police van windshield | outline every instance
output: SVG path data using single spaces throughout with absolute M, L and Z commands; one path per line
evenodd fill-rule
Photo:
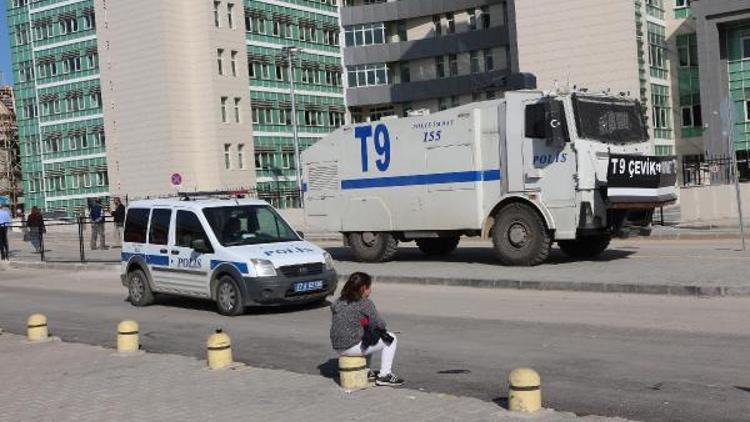
M 578 133 L 580 138 L 594 140 L 611 144 L 636 143 L 648 141 L 648 135 L 640 104 L 636 101 L 614 98 L 574 96 L 573 103 Z
M 218 240 L 225 247 L 296 241 L 300 240 L 299 236 L 285 223 L 271 207 L 259 205 L 249 205 L 245 206 L 234 206 L 207 208 L 202 211 Z

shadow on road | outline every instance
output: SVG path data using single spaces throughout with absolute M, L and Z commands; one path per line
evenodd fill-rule
M 493 399 L 491 401 L 504 409 L 508 410 L 508 397 L 498 397 Z
M 746 387 L 736 386 L 734 388 L 747 393 L 750 393 L 750 387 Z
M 154 306 L 172 307 L 217 313 L 216 305 L 213 301 L 202 299 L 191 298 L 178 296 L 157 295 Z M 243 315 L 249 316 L 256 315 L 270 315 L 309 311 L 329 307 L 331 303 L 327 300 L 299 305 L 290 304 L 292 305 L 269 306 L 265 307 L 261 306 L 248 306 Z
M 489 265 L 501 265 L 495 255 L 492 247 L 462 247 L 456 250 L 453 254 L 437 259 L 425 256 L 418 248 L 408 246 L 400 248 L 393 261 L 400 262 L 440 262 L 482 264 Z M 544 265 L 558 265 L 584 261 L 599 262 L 606 262 L 624 259 L 636 253 L 636 250 L 612 249 L 606 251 L 596 258 L 590 259 L 578 259 L 569 257 L 561 252 L 561 250 L 554 248 Z M 356 262 L 349 248 L 345 247 L 331 247 L 327 249 L 336 261 L 351 262 Z
M 321 376 L 335 380 L 338 384 L 338 361 L 336 358 L 332 358 L 321 364 L 317 368 L 319 371 Z

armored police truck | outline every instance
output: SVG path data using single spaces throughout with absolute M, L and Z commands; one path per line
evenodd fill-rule
M 606 250 L 611 238 L 635 231 L 648 235 L 654 209 L 676 201 L 676 157 L 653 157 L 641 104 L 624 96 L 596 95 L 580 92 L 548 92 L 524 90 L 507 92 L 504 99 L 474 103 L 425 116 L 389 119 L 343 127 L 309 148 L 303 155 L 306 217 L 310 225 L 342 233 L 356 260 L 381 263 L 394 257 L 399 242 L 415 241 L 420 250 L 428 255 L 445 255 L 455 250 L 461 236 L 491 237 L 498 260 L 505 265 L 531 266 L 545 262 L 554 241 L 566 254 L 578 258 L 591 258 Z

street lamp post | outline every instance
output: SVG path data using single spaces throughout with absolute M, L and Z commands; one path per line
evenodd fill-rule
M 292 116 L 291 117 L 295 158 L 295 170 L 297 190 L 299 197 L 301 206 L 304 207 L 301 167 L 300 152 L 297 117 L 296 104 L 295 87 L 294 68 L 293 63 L 294 53 L 301 51 L 301 48 L 293 46 L 286 46 L 281 50 L 286 57 L 289 71 L 288 72 L 290 83 L 291 109 Z

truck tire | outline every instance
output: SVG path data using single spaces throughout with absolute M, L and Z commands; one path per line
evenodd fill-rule
M 609 244 L 611 239 L 609 235 L 604 235 L 600 236 L 594 236 L 584 237 L 573 240 L 562 240 L 558 241 L 558 245 L 563 253 L 573 258 L 582 259 L 588 259 L 596 257 L 606 250 Z
M 460 237 L 444 237 L 442 238 L 426 238 L 416 239 L 416 243 L 421 252 L 428 256 L 443 256 L 452 253 L 457 247 L 460 241 Z
M 234 278 L 228 275 L 220 276 L 220 278 L 216 288 L 216 300 L 218 312 L 222 315 L 229 316 L 238 316 L 243 314 L 245 310 L 242 293 L 237 283 Z
M 352 250 L 355 259 L 360 262 L 365 262 L 374 263 L 390 261 L 396 254 L 398 247 L 398 241 L 391 233 L 381 232 L 364 232 L 362 233 L 352 233 L 348 235 L 349 244 Z
M 514 266 L 534 266 L 543 263 L 548 257 L 552 242 L 550 234 L 541 216 L 531 207 L 523 203 L 512 203 L 502 208 L 496 215 L 492 235 L 495 253 L 502 264 Z
M 128 298 L 131 304 L 137 307 L 142 307 L 152 305 L 155 299 L 155 298 L 150 286 L 149 282 L 144 272 L 140 269 L 135 269 L 128 273 Z

